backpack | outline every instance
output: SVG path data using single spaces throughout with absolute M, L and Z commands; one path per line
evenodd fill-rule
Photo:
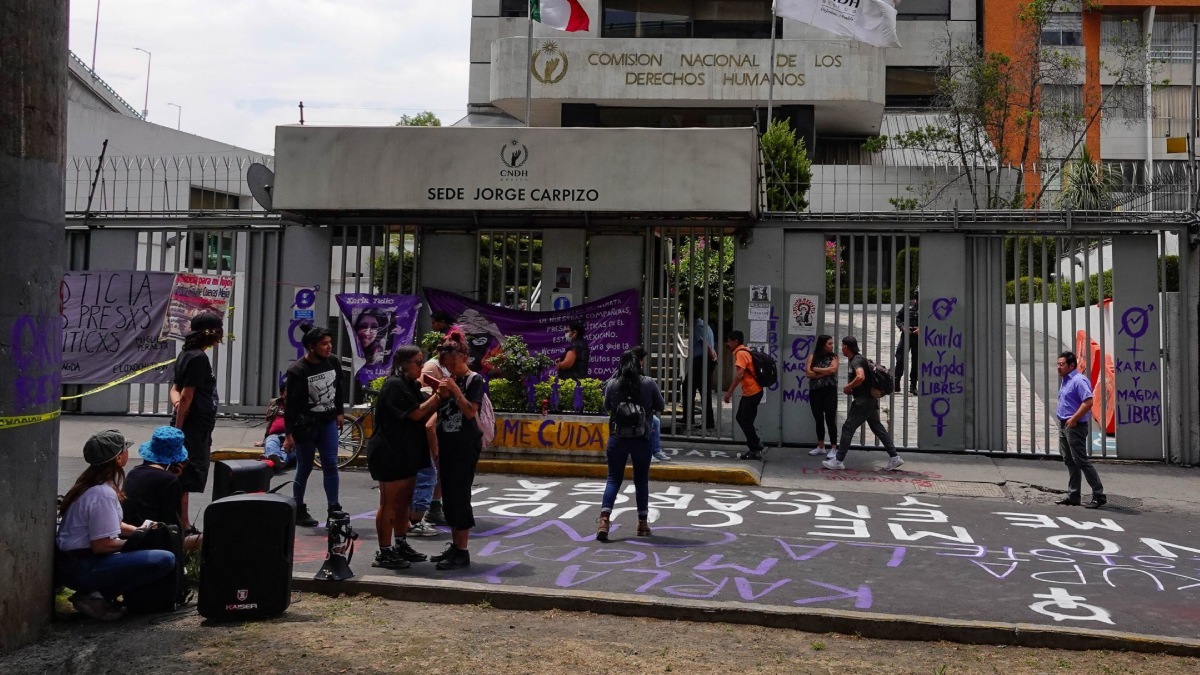
M 485 391 L 481 400 L 480 407 L 475 419 L 478 427 L 482 435 L 482 446 L 486 448 L 491 446 L 495 437 L 495 417 L 493 407 L 486 389 L 486 382 L 485 385 Z M 483 378 L 477 373 L 472 373 L 477 377 Z
M 871 395 L 875 398 L 892 395 L 895 390 L 895 382 L 891 370 L 885 366 L 877 363 L 866 358 L 867 368 L 866 374 L 870 381 L 871 391 Z
M 610 435 L 621 438 L 639 438 L 645 436 L 647 429 L 646 409 L 631 397 L 617 404 L 610 416 Z
M 187 604 L 191 595 L 185 575 L 185 556 L 183 550 L 183 537 L 177 525 L 164 525 L 140 532 L 145 533 L 135 539 L 129 539 L 123 550 L 167 550 L 175 556 L 175 565 L 173 570 L 155 581 L 123 593 L 126 607 L 130 613 L 143 614 L 166 612 L 172 611 Z
M 778 384 L 778 369 L 776 360 L 767 353 L 756 351 L 743 347 L 750 353 L 754 370 L 753 375 L 756 381 L 762 388 L 767 389 L 774 387 Z

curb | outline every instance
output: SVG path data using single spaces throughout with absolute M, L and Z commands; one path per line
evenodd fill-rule
M 478 461 L 477 473 L 526 475 L 545 477 L 582 478 L 607 478 L 607 465 L 600 463 L 526 459 L 495 459 L 483 458 Z M 753 486 L 759 485 L 761 478 L 761 464 L 757 471 L 745 466 L 725 466 L 674 462 L 651 464 L 649 477 L 653 480 L 684 482 L 696 482 Z M 262 454 L 259 448 L 223 448 L 212 452 L 212 460 L 256 459 Z M 360 454 L 349 466 L 361 468 L 366 466 L 366 458 Z M 626 479 L 632 479 L 632 467 L 626 466 Z
M 607 592 L 569 592 L 522 586 L 497 586 L 489 584 L 368 575 L 346 582 L 317 581 L 310 576 L 292 575 L 292 589 L 330 596 L 365 594 L 392 600 L 446 604 L 477 604 L 499 609 L 543 611 L 553 609 L 659 619 L 754 625 L 816 633 L 837 633 L 877 639 L 916 641 L 947 641 L 966 644 L 999 645 L 1077 650 L 1114 650 L 1192 657 L 1200 656 L 1200 640 L 1114 631 L 1070 629 L 1035 624 L 993 622 L 835 610 L 760 606 L 739 602 L 711 602 L 682 599 L 670 600 Z

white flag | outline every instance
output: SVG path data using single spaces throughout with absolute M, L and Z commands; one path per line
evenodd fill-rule
M 811 25 L 835 34 L 881 47 L 900 47 L 896 30 L 897 12 L 891 0 L 776 0 L 776 15 Z

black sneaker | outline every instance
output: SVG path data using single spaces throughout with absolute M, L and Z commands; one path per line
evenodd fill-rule
M 399 558 L 409 563 L 414 562 L 425 562 L 429 557 L 417 551 L 411 547 L 406 540 L 400 540 L 394 544 L 393 549 Z
M 747 451 L 739 456 L 740 459 L 745 460 L 761 460 L 762 456 L 761 452 L 755 451 Z
M 306 505 L 302 504 L 297 506 L 295 514 L 295 525 L 299 527 L 315 527 L 319 524 L 317 520 L 311 516 Z
M 449 543 L 446 548 L 442 553 L 429 557 L 429 561 L 432 562 L 439 563 L 451 557 L 453 553 L 457 550 L 453 543 Z
M 449 556 L 436 564 L 436 569 L 441 570 L 453 570 L 465 568 L 470 566 L 470 556 L 468 550 L 455 549 Z
M 394 570 L 410 568 L 411 563 L 399 556 L 394 548 L 390 547 L 377 552 L 372 566 L 380 568 Z
M 1093 496 L 1092 500 L 1087 504 L 1084 505 L 1085 508 L 1090 509 L 1097 509 L 1103 507 L 1107 504 L 1107 500 L 1105 496 L 1101 495 L 1102 496 Z
M 429 509 L 425 515 L 425 519 L 429 522 L 438 525 L 447 525 L 443 508 L 439 502 L 431 505 Z

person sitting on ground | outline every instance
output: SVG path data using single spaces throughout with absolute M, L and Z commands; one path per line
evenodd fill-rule
M 129 443 L 119 431 L 109 430 L 94 434 L 84 445 L 83 456 L 88 465 L 62 500 L 59 512 L 61 521 L 56 535 L 55 576 L 57 582 L 76 591 L 70 600 L 75 609 L 86 616 L 109 621 L 120 618 L 124 612 L 115 605 L 116 598 L 124 593 L 156 581 L 174 570 L 176 557 L 170 552 L 158 550 L 121 551 L 130 541 L 144 535 L 145 530 L 122 522 L 122 500 Z
M 184 445 L 184 435 L 182 431 L 170 426 L 163 426 L 154 430 L 151 440 L 139 446 L 139 454 L 144 462 L 127 473 L 124 485 L 123 522 L 136 527 L 151 522 L 177 526 L 181 534 L 186 534 L 183 543 L 185 552 L 198 551 L 201 541 L 201 535 L 190 527 L 188 515 L 179 511 L 182 489 L 178 478 L 183 463 L 187 461 L 187 451 Z
M 265 452 L 257 459 L 271 464 L 273 472 L 278 473 L 295 466 L 296 461 L 293 442 L 287 433 L 284 415 L 284 408 L 286 396 L 286 375 L 280 378 L 280 395 L 270 401 L 265 416 L 266 428 L 263 440 L 255 444 L 256 447 L 263 447 Z

